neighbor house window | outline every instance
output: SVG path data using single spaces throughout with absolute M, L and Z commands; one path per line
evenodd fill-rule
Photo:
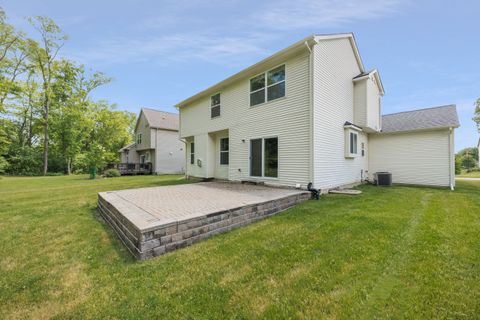
M 228 165 L 229 163 L 229 138 L 221 138 L 220 141 L 220 164 L 223 165 Z
M 141 144 L 142 142 L 142 134 L 140 133 L 138 134 L 137 135 L 137 144 Z
M 285 65 L 282 65 L 255 77 L 250 80 L 250 106 L 254 106 L 265 102 L 274 100 L 285 96 Z
M 365 156 L 365 145 L 362 141 L 361 146 L 361 153 L 362 157 Z
M 195 146 L 193 142 L 190 145 L 190 164 L 194 164 L 195 154 Z
M 220 115 L 220 93 L 217 94 L 212 96 L 211 97 L 211 118 L 219 117 Z
M 253 139 L 250 142 L 250 175 L 256 177 L 267 177 L 278 178 L 278 137 L 273 138 Z
M 350 154 L 357 154 L 357 146 L 358 134 L 353 132 L 350 132 Z

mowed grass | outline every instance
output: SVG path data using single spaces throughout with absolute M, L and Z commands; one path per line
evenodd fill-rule
M 249 318 L 372 319 L 376 318 L 457 319 L 479 318 L 480 311 L 480 181 L 460 181 L 455 192 L 442 189 L 403 187 L 382 188 L 362 185 L 363 194 L 359 196 L 325 196 L 319 201 L 309 201 L 273 217 L 142 263 L 135 261 L 123 247 L 110 228 L 99 220 L 95 210 L 98 191 L 184 183 L 179 176 L 150 176 L 126 177 L 91 181 L 82 176 L 36 178 L 0 178 L 0 319 L 43 318 L 202 319 Z
M 480 178 L 480 171 L 476 171 L 468 172 L 466 170 L 462 170 L 461 174 L 459 175 L 457 175 L 457 177 L 472 178 Z

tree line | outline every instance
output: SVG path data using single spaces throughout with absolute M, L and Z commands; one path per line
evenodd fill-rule
M 63 173 L 84 172 L 93 167 L 100 168 L 109 162 L 117 162 L 117 150 L 131 142 L 135 123 L 135 114 L 125 111 L 116 110 L 116 106 L 103 100 L 95 101 L 90 94 L 99 87 L 109 83 L 113 80 L 101 72 L 95 72 L 88 70 L 82 65 L 61 56 L 61 50 L 68 38 L 51 18 L 40 16 L 27 18 L 36 33 L 31 37 L 9 24 L 5 13 L 0 7 L 0 173 L 20 175 L 46 175 L 50 173 Z

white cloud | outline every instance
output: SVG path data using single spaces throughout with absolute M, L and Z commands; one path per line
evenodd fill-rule
M 233 65 L 242 64 L 271 52 L 271 44 L 277 42 L 285 33 L 277 31 L 288 31 L 292 33 L 302 31 L 307 34 L 327 28 L 340 27 L 357 21 L 378 18 L 395 12 L 401 5 L 400 0 L 345 0 L 341 1 L 329 0 L 280 0 L 268 3 L 263 2 L 255 4 L 258 10 L 251 14 L 236 7 L 242 2 L 217 2 L 207 4 L 201 1 L 193 0 L 164 4 L 162 11 L 152 17 L 147 17 L 142 21 L 138 21 L 129 31 L 136 30 L 128 36 L 115 38 L 99 39 L 97 43 L 78 52 L 69 52 L 71 57 L 86 63 L 117 64 L 115 63 L 150 61 L 159 64 L 192 60 L 200 60 L 212 63 Z M 215 3 L 220 6 L 220 10 L 214 13 L 211 20 L 209 11 L 213 9 Z
M 346 0 L 342 1 L 330 0 L 283 0 L 275 2 L 275 5 L 270 5 L 268 10 L 261 10 L 263 13 L 256 14 L 255 18 L 260 21 L 264 26 L 272 29 L 285 30 L 308 28 L 316 28 L 314 29 L 340 27 L 353 22 L 379 18 L 397 12 L 399 8 L 407 3 L 406 1 L 394 0 L 366 0 L 362 1 L 354 0 Z
M 201 60 L 221 64 L 228 60 L 230 64 L 241 61 L 242 56 L 255 54 L 256 55 L 266 54 L 259 44 L 261 41 L 259 37 L 233 36 L 220 36 L 213 34 L 180 34 L 167 35 L 142 39 L 122 38 L 110 39 L 80 53 L 67 52 L 68 56 L 84 63 L 97 63 L 110 64 L 130 62 L 132 63 L 147 61 L 158 64 L 167 64 L 173 61 L 178 62 L 192 60 Z

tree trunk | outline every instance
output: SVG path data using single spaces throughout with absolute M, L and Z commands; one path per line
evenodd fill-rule
M 71 158 L 68 158 L 67 161 L 67 171 L 68 175 L 71 175 L 71 165 L 72 163 Z
M 49 117 L 49 103 L 48 92 L 46 93 L 44 109 L 45 108 L 44 122 L 45 120 L 44 127 L 44 151 L 43 153 L 44 163 L 43 173 L 44 177 L 47 173 L 48 169 L 48 153 L 49 133 L 49 127 L 48 123 Z

